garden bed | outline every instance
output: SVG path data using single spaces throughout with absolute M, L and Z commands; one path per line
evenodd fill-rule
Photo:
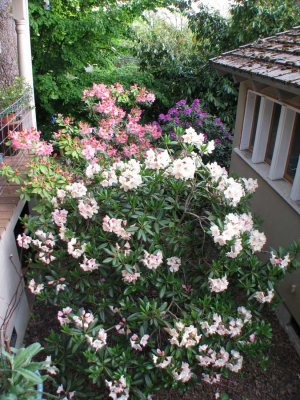
M 271 322 L 273 333 L 272 345 L 266 354 L 269 356 L 269 362 L 266 370 L 264 370 L 256 363 L 252 360 L 247 360 L 242 375 L 232 374 L 228 380 L 223 379 L 223 383 L 219 390 L 220 393 L 224 392 L 228 394 L 231 400 L 300 400 L 300 359 L 289 341 L 288 336 L 279 324 L 277 317 L 271 312 L 267 312 L 265 320 Z M 59 329 L 56 316 L 58 311 L 51 306 L 47 306 L 36 303 L 34 310 L 34 315 L 29 324 L 26 337 L 26 345 L 36 342 L 45 343 L 45 339 L 50 333 L 51 329 Z M 216 387 L 212 387 L 199 381 L 199 384 L 189 390 L 184 394 L 174 390 L 163 391 L 153 397 L 153 400 L 209 400 L 215 398 Z

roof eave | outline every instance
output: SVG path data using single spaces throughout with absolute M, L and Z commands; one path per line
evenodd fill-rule
M 288 82 L 285 83 L 275 78 L 269 77 L 264 76 L 250 71 L 248 72 L 244 71 L 237 67 L 229 66 L 223 65 L 225 64 L 220 64 L 215 61 L 218 57 L 209 60 L 211 65 L 215 68 L 221 72 L 226 74 L 230 74 L 234 76 L 248 80 L 253 80 L 276 88 L 280 90 L 295 94 L 295 95 L 300 96 L 300 87 L 294 85 Z

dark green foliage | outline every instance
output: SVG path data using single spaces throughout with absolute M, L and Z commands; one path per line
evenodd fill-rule
M 150 9 L 167 4 L 165 0 L 149 1 L 131 0 L 121 4 L 114 0 L 110 0 L 102 2 L 91 0 L 51 0 L 51 10 L 44 9 L 42 0 L 32 0 L 29 4 L 34 75 L 37 107 L 39 120 L 44 122 L 49 119 L 49 114 L 73 111 L 76 115 L 80 110 L 80 100 L 82 89 L 91 85 L 97 78 L 102 82 L 101 73 L 97 75 L 86 72 L 86 67 L 95 66 L 101 70 L 107 71 L 112 70 L 117 71 L 117 62 L 124 54 L 124 47 L 121 41 L 130 36 L 129 27 L 133 20 L 146 9 Z

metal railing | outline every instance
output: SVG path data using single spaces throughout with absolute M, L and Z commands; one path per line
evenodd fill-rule
M 27 93 L 22 96 L 15 102 L 5 109 L 0 111 L 0 166 L 2 162 L 10 165 L 14 168 L 20 169 L 24 163 L 27 152 L 13 149 L 9 144 L 9 132 L 16 132 L 26 128 L 30 128 L 31 120 L 30 114 L 31 108 L 31 95 Z M 0 194 L 1 196 L 7 183 L 4 178 L 0 178 Z

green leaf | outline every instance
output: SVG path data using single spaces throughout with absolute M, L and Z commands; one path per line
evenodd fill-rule
M 14 371 L 22 375 L 27 381 L 37 385 L 43 383 L 43 381 L 42 377 L 38 375 L 34 372 L 28 370 L 24 368 L 19 368 Z
M 16 355 L 14 359 L 14 368 L 21 368 L 19 367 L 28 365 L 32 358 L 42 350 L 42 346 L 38 343 L 34 343 L 32 344 L 26 348 L 22 348 L 17 350 Z

